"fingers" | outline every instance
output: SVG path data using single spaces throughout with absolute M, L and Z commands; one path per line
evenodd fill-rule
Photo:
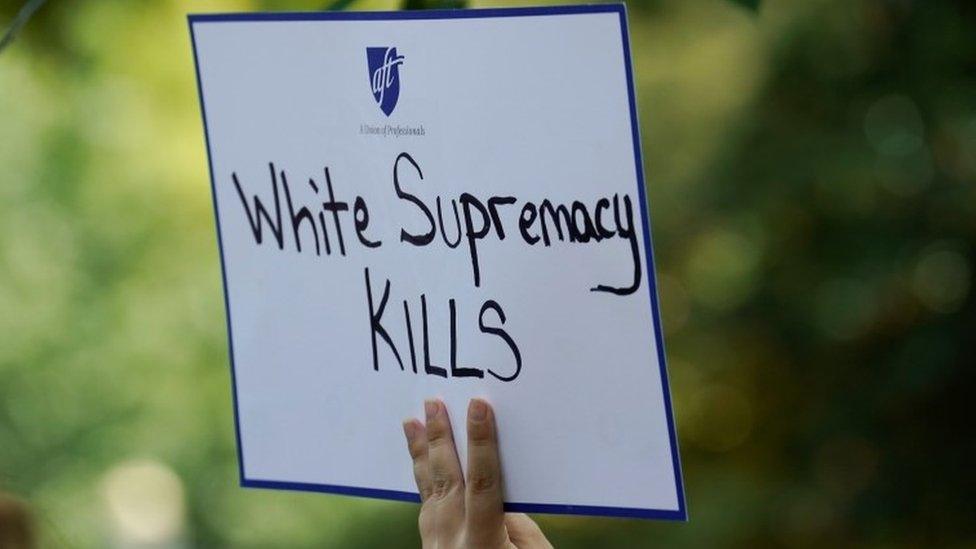
M 430 500 L 436 507 L 437 530 L 446 534 L 460 529 L 464 515 L 464 504 L 463 479 L 446 407 L 443 402 L 436 400 L 426 400 L 425 405 L 428 458 L 432 489 Z
M 409 419 L 403 423 L 404 433 L 407 439 L 408 449 L 413 462 L 414 477 L 422 503 L 429 499 L 432 489 L 428 460 L 427 436 L 424 424 L 416 419 Z
M 523 548 L 533 548 L 550 549 L 553 547 L 536 523 L 526 515 L 522 513 L 510 513 L 505 515 L 504 521 L 510 541 L 518 547 Z
M 414 419 L 404 422 L 403 426 L 414 467 L 414 475 L 423 504 L 419 519 L 421 534 L 424 546 L 445 546 L 496 547 L 511 546 L 512 542 L 522 547 L 551 547 L 535 523 L 525 515 L 505 515 L 503 508 L 502 485 L 495 414 L 486 401 L 474 398 L 469 404 L 467 418 L 467 479 L 463 478 L 446 406 L 439 400 L 425 401 L 426 425 Z
M 480 546 L 501 546 L 504 541 L 504 518 L 499 460 L 494 415 L 488 403 L 481 399 L 473 399 L 469 402 L 467 424 L 468 444 L 466 494 L 467 531 L 474 542 Z

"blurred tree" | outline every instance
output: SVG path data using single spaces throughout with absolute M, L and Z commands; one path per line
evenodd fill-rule
M 752 10 L 758 10 L 761 2 L 761 0 L 730 0 L 733 2 L 740 5 Z
M 560 547 L 918 545 L 964 545 L 976 542 L 976 522 L 969 499 L 976 490 L 967 462 L 976 451 L 968 426 L 976 302 L 973 284 L 976 232 L 976 9 L 965 0 L 765 2 L 756 13 L 719 0 L 645 0 L 629 11 L 664 321 L 692 523 L 684 525 L 571 517 L 542 517 L 543 526 Z M 0 485 L 30 499 L 45 546 L 99 547 L 133 531 L 180 535 L 184 545 L 207 547 L 416 546 L 415 507 L 406 504 L 237 489 L 223 313 L 207 170 L 184 13 L 198 10 L 321 9 L 322 0 L 133 3 L 123 0 L 46 3 L 0 58 Z M 346 8 L 395 9 L 398 0 L 357 0 Z M 11 21 L 23 2 L 0 0 L 0 21 Z M 149 501 L 167 512 L 137 513 L 132 501 Z M 144 492 L 126 492 L 132 478 L 143 479 Z M 171 522 L 138 522 L 139 516 L 170 517 Z

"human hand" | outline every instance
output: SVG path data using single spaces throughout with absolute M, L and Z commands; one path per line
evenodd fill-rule
M 426 424 L 416 419 L 406 420 L 403 426 L 413 464 L 414 474 L 422 503 L 418 522 L 423 548 L 442 548 L 529 549 L 553 548 L 538 526 L 526 514 L 504 513 L 496 427 L 493 411 L 486 401 L 473 398 L 469 403 L 467 421 L 468 453 L 467 480 L 462 474 L 446 407 L 440 400 L 425 401 Z

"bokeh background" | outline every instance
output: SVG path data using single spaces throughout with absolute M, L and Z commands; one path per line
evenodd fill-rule
M 976 452 L 972 390 L 976 390 L 976 301 L 972 275 L 976 253 L 976 6 L 964 0 L 768 0 L 759 4 L 722 0 L 647 0 L 628 4 L 668 357 L 691 521 L 686 524 L 574 517 L 537 517 L 557 547 L 972 546 L 976 543 Z M 186 12 L 323 9 L 323 1 L 51 1 L 41 8 L 0 57 L 0 488 L 29 501 L 43 547 L 417 547 L 416 508 L 410 504 L 238 488 L 221 286 L 206 162 Z M 342 0 L 345 10 L 430 7 L 424 0 Z M 0 25 L 7 25 L 23 2 L 0 0 Z M 473 7 L 501 4 L 475 0 Z

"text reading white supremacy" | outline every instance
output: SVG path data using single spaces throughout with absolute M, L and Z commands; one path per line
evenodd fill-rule
M 366 200 L 357 194 L 351 201 L 342 198 L 328 166 L 324 167 L 321 178 L 301 177 L 308 188 L 300 194 L 313 200 L 301 200 L 286 171 L 269 162 L 268 168 L 270 188 L 256 193 L 232 171 L 230 175 L 240 201 L 240 213 L 246 216 L 255 244 L 327 258 L 347 258 L 347 245 L 360 245 L 372 251 L 385 245 L 461 248 L 470 256 L 473 287 L 481 287 L 483 266 L 478 251 L 479 243 L 488 239 L 545 250 L 556 242 L 585 245 L 621 242 L 629 246 L 632 264 L 627 273 L 607 273 L 610 279 L 625 279 L 625 284 L 596 281 L 587 290 L 620 296 L 632 295 L 641 285 L 642 273 L 633 201 L 628 194 L 601 197 L 588 205 L 579 200 L 557 203 L 545 197 L 533 202 L 512 196 L 479 197 L 466 192 L 444 201 L 439 194 L 431 203 L 421 199 L 414 189 L 432 183 L 425 180 L 421 164 L 408 152 L 400 152 L 393 161 L 390 191 L 403 206 L 398 211 L 398 223 L 380 223 L 372 217 Z M 455 298 L 448 299 L 450 364 L 436 365 L 431 360 L 427 295 L 419 295 L 420 325 L 410 311 L 410 300 L 402 300 L 402 323 L 389 310 L 391 279 L 375 286 L 368 266 L 363 266 L 364 299 L 371 332 L 373 370 L 381 370 L 380 347 L 385 346 L 401 371 L 456 378 L 489 376 L 506 383 L 517 379 L 524 365 L 517 337 L 504 328 L 507 321 L 503 305 L 493 299 L 484 299 L 477 316 L 479 332 L 500 339 L 512 353 L 511 365 L 461 365 L 458 356 L 458 306 Z M 382 228 L 398 227 L 398 234 L 383 235 Z M 355 241 L 346 237 L 354 232 Z

